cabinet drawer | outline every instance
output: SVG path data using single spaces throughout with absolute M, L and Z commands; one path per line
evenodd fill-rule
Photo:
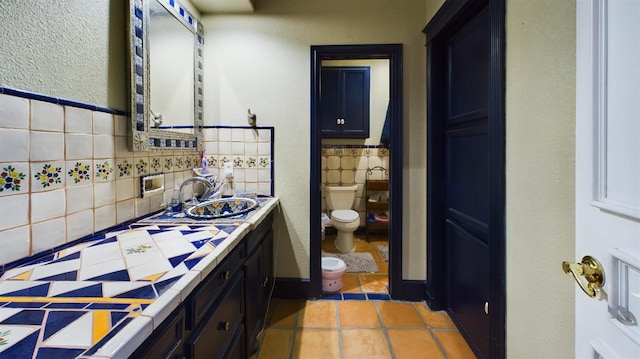
M 234 283 L 228 290 L 214 308 L 208 313 L 202 322 L 187 341 L 185 347 L 187 356 L 194 359 L 203 358 L 219 358 L 224 357 L 229 345 L 237 339 L 235 335 L 243 335 L 238 331 L 245 331 L 242 325 L 243 317 L 243 293 L 244 283 L 241 273 L 232 278 Z
M 380 210 L 384 211 L 388 210 L 389 206 L 389 202 L 385 202 L 368 202 L 368 206 L 369 210 Z
M 195 290 L 191 298 L 187 302 L 187 329 L 192 330 L 196 327 L 206 313 L 211 309 L 217 298 L 224 292 L 223 287 L 232 282 L 235 273 L 242 268 L 244 260 L 244 243 L 240 243 L 207 277 Z
M 387 191 L 389 187 L 389 185 L 388 180 L 368 180 L 367 183 L 367 190 L 370 191 Z

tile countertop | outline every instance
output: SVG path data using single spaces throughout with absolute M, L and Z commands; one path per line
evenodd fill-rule
M 215 267 L 244 236 L 258 225 L 279 203 L 278 198 L 260 198 L 260 209 L 238 217 L 206 221 L 198 221 L 179 216 L 175 217 L 159 214 L 137 221 L 126 228 L 107 233 L 35 261 L 6 271 L 0 278 L 0 358 L 127 358 Z

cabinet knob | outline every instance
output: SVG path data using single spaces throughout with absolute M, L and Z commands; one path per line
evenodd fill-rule
M 230 271 L 225 271 L 221 276 L 224 280 L 228 280 L 230 276 Z
M 269 277 L 265 277 L 262 284 L 262 287 L 265 288 L 267 287 L 269 281 Z
M 229 321 L 225 321 L 220 323 L 220 330 L 227 331 L 229 331 L 230 327 L 230 323 Z

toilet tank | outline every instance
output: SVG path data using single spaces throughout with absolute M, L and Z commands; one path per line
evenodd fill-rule
M 352 209 L 355 201 L 356 196 L 357 184 L 352 186 L 325 186 L 326 190 L 325 197 L 328 210 L 341 210 Z

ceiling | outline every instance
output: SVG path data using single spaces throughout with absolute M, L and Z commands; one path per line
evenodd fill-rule
M 202 14 L 219 13 L 240 13 L 253 12 L 254 10 L 253 0 L 189 0 Z

